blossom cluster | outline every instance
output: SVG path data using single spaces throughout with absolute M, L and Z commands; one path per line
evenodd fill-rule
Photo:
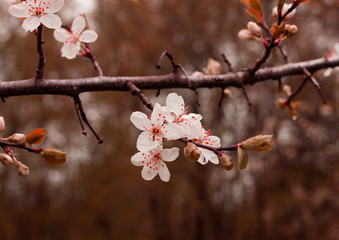
M 88 27 L 84 16 L 79 16 L 75 18 L 70 29 L 62 28 L 62 22 L 60 18 L 56 13 L 61 10 L 64 4 L 64 0 L 27 0 L 9 6 L 8 11 L 11 15 L 22 19 L 22 27 L 27 31 L 35 31 L 41 24 L 48 28 L 55 29 L 54 36 L 57 41 L 65 43 L 61 49 L 62 56 L 71 59 L 75 58 L 79 54 L 81 50 L 86 48 L 82 45 L 85 43 L 95 42 L 98 36 L 95 31 L 87 29 Z
M 143 167 L 141 175 L 146 180 L 152 180 L 158 173 L 162 181 L 169 181 L 170 177 L 169 171 L 165 162 L 174 161 L 179 155 L 179 149 L 175 147 L 168 149 L 163 147 L 164 141 L 176 140 L 183 138 L 189 141 L 214 148 L 220 147 L 220 141 L 219 137 L 211 135 L 210 131 L 205 130 L 201 123 L 202 117 L 200 114 L 188 113 L 183 98 L 175 93 L 170 93 L 166 99 L 166 106 L 162 106 L 158 103 L 156 103 L 150 116 L 138 111 L 132 113 L 130 119 L 137 128 L 143 131 L 138 137 L 136 146 L 139 152 L 132 156 L 131 160 L 134 165 Z M 215 164 L 219 164 L 219 158 L 214 152 L 203 147 L 198 147 L 199 155 L 197 161 L 203 165 L 210 161 Z

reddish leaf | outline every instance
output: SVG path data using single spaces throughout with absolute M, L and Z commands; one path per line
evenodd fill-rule
M 26 143 L 31 144 L 37 144 L 41 143 L 44 139 L 46 135 L 46 130 L 43 128 L 33 130 L 30 134 L 28 134 L 25 140 Z

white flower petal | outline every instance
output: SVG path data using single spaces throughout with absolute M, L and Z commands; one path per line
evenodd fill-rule
M 151 121 L 152 125 L 154 124 L 155 126 L 160 127 L 164 122 L 164 117 L 165 117 L 162 110 L 161 111 L 161 107 L 160 104 L 156 103 L 153 109 L 153 111 L 151 117 Z
M 139 152 L 135 154 L 134 154 L 131 159 L 131 162 L 136 166 L 142 166 L 146 163 L 144 162 L 150 161 L 151 156 L 152 157 L 149 152 Z
M 55 39 L 60 42 L 65 42 L 68 38 L 70 35 L 69 31 L 67 31 L 67 30 L 63 28 L 58 28 L 60 29 L 56 29 L 53 34 Z
M 95 42 L 97 40 L 98 36 L 98 35 L 95 31 L 91 30 L 85 30 L 85 31 L 81 33 L 79 37 L 79 41 L 87 43 Z
M 61 49 L 62 57 L 66 57 L 68 59 L 74 59 L 80 51 L 80 44 L 75 44 L 71 42 L 68 43 L 63 45 L 63 47 Z
M 42 7 L 46 8 L 45 9 L 45 12 L 48 13 L 55 13 L 62 9 L 62 8 L 64 4 L 64 0 L 55 0 L 49 1 L 45 0 L 47 1 L 42 1 Z
M 185 108 L 185 106 L 184 101 L 182 97 L 175 93 L 171 93 L 167 96 L 166 101 L 166 107 L 170 112 L 174 112 L 177 117 L 184 112 Z
M 151 180 L 158 174 L 158 170 L 155 170 L 152 166 L 148 166 L 152 164 L 152 161 L 151 161 L 147 163 L 150 163 L 148 164 L 146 163 L 143 168 L 142 172 L 141 173 L 142 177 L 146 180 Z
M 170 162 L 175 160 L 179 155 L 179 148 L 175 147 L 168 149 L 163 149 L 160 154 L 160 157 L 165 161 Z
M 217 155 L 212 151 L 202 148 L 198 148 L 202 153 L 202 154 L 205 158 L 207 163 L 209 161 L 215 164 L 218 164 L 219 163 L 219 159 Z
M 155 141 L 153 141 L 153 134 L 152 134 L 149 132 L 142 132 L 139 136 L 137 140 L 137 144 L 136 146 L 138 150 L 142 152 L 146 152 L 151 150 L 155 148 L 159 145 L 162 144 L 162 138 L 155 138 Z M 157 140 L 158 139 L 160 140 Z
M 187 138 L 190 140 L 194 139 L 198 139 L 204 136 L 204 130 L 202 126 L 200 121 L 196 121 L 189 125 Z
M 213 147 L 217 147 L 217 148 L 221 146 L 220 142 L 220 138 L 216 136 L 212 135 L 204 139 L 204 143 L 206 140 L 209 144 L 208 145 Z
M 141 112 L 137 111 L 136 111 L 131 114 L 130 119 L 131 121 L 135 126 L 136 127 L 141 130 L 151 130 L 151 122 L 147 115 Z
M 160 177 L 162 181 L 168 182 L 170 179 L 170 173 L 166 165 L 162 160 L 160 163 L 159 161 L 158 172 Z
M 27 4 L 23 3 L 18 3 L 20 4 L 14 4 L 9 6 L 8 11 L 12 16 L 20 18 L 26 17 L 30 16 L 29 11 L 29 6 Z
M 205 158 L 203 154 L 202 153 L 197 161 L 201 164 L 204 165 L 208 162 Z
M 37 28 L 39 27 L 40 23 L 40 18 L 35 16 L 30 16 L 28 17 L 23 21 L 22 26 L 24 29 L 24 30 L 29 31 L 33 31 Z
M 86 21 L 84 17 L 80 16 L 76 17 L 73 21 L 71 29 L 74 35 L 79 36 L 81 32 L 85 29 L 86 25 Z
M 52 29 L 56 29 L 60 28 L 62 23 L 60 17 L 55 14 L 49 13 L 48 14 L 42 15 L 40 18 L 41 23 L 48 28 Z
M 170 124 L 166 124 L 161 128 L 164 138 L 167 140 L 174 140 L 184 137 L 188 134 L 188 129 L 184 126 L 174 123 L 168 123 Z

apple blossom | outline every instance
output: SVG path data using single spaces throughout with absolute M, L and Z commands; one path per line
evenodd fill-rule
M 90 43 L 96 41 L 98 34 L 94 31 L 89 29 L 85 30 L 86 26 L 86 21 L 83 16 L 79 16 L 74 19 L 70 31 L 63 28 L 60 28 L 54 31 L 54 36 L 57 41 L 65 43 L 61 49 L 62 57 L 65 57 L 69 59 L 74 59 L 79 53 L 81 49 L 81 43 Z
M 61 18 L 54 13 L 58 12 L 62 8 L 64 4 L 64 0 L 28 0 L 20 3 L 14 4 L 8 7 L 8 12 L 14 16 L 20 18 L 25 18 L 21 26 L 27 31 L 32 31 L 36 29 L 41 23 L 48 28 L 56 29 L 61 27 Z
M 145 151 L 141 151 L 132 156 L 131 161 L 135 166 L 143 166 L 143 169 L 141 173 L 142 177 L 146 180 L 152 180 L 158 173 L 162 181 L 168 182 L 170 178 L 170 173 L 165 162 L 164 161 L 170 162 L 175 160 L 179 155 L 179 148 L 175 147 L 168 149 L 163 149 L 162 145 L 158 145 L 157 147 L 151 150 Z

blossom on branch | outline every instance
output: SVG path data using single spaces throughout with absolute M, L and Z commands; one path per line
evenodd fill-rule
M 175 160 L 179 155 L 179 148 L 175 147 L 168 149 L 163 149 L 162 145 L 158 145 L 157 147 L 151 150 L 147 151 L 141 151 L 132 156 L 131 161 L 135 166 L 143 166 L 143 169 L 141 173 L 142 177 L 146 180 L 152 180 L 158 173 L 162 181 L 168 182 L 170 178 L 170 173 L 165 162 L 164 161 L 170 162 Z
M 67 30 L 63 28 L 60 28 L 54 31 L 54 36 L 57 41 L 65 43 L 61 49 L 62 57 L 65 57 L 69 59 L 74 59 L 78 55 L 81 50 L 81 43 L 91 43 L 96 41 L 99 35 L 93 30 L 86 29 L 86 19 L 82 16 L 77 16 L 73 21 L 71 29 Z
M 4 131 L 5 127 L 5 122 L 3 117 L 1 115 L 0 120 L 0 132 Z
M 200 121 L 196 121 L 191 125 L 189 134 L 187 137 L 188 139 L 200 144 L 205 145 L 209 147 L 218 148 L 221 146 L 220 139 L 219 137 L 213 135 L 212 136 L 210 131 L 206 131 L 202 126 Z M 198 146 L 198 150 L 199 150 L 201 154 L 198 160 L 198 162 L 204 165 L 205 164 L 209 161 L 215 164 L 218 164 L 219 162 L 218 156 L 212 151 L 205 148 L 199 147 Z
M 8 7 L 8 12 L 14 16 L 20 18 L 24 18 L 22 26 L 26 31 L 34 31 L 41 23 L 48 28 L 56 29 L 61 27 L 61 18 L 54 13 L 58 12 L 62 8 L 64 4 L 64 0 L 28 0 L 20 3 L 14 4 Z

